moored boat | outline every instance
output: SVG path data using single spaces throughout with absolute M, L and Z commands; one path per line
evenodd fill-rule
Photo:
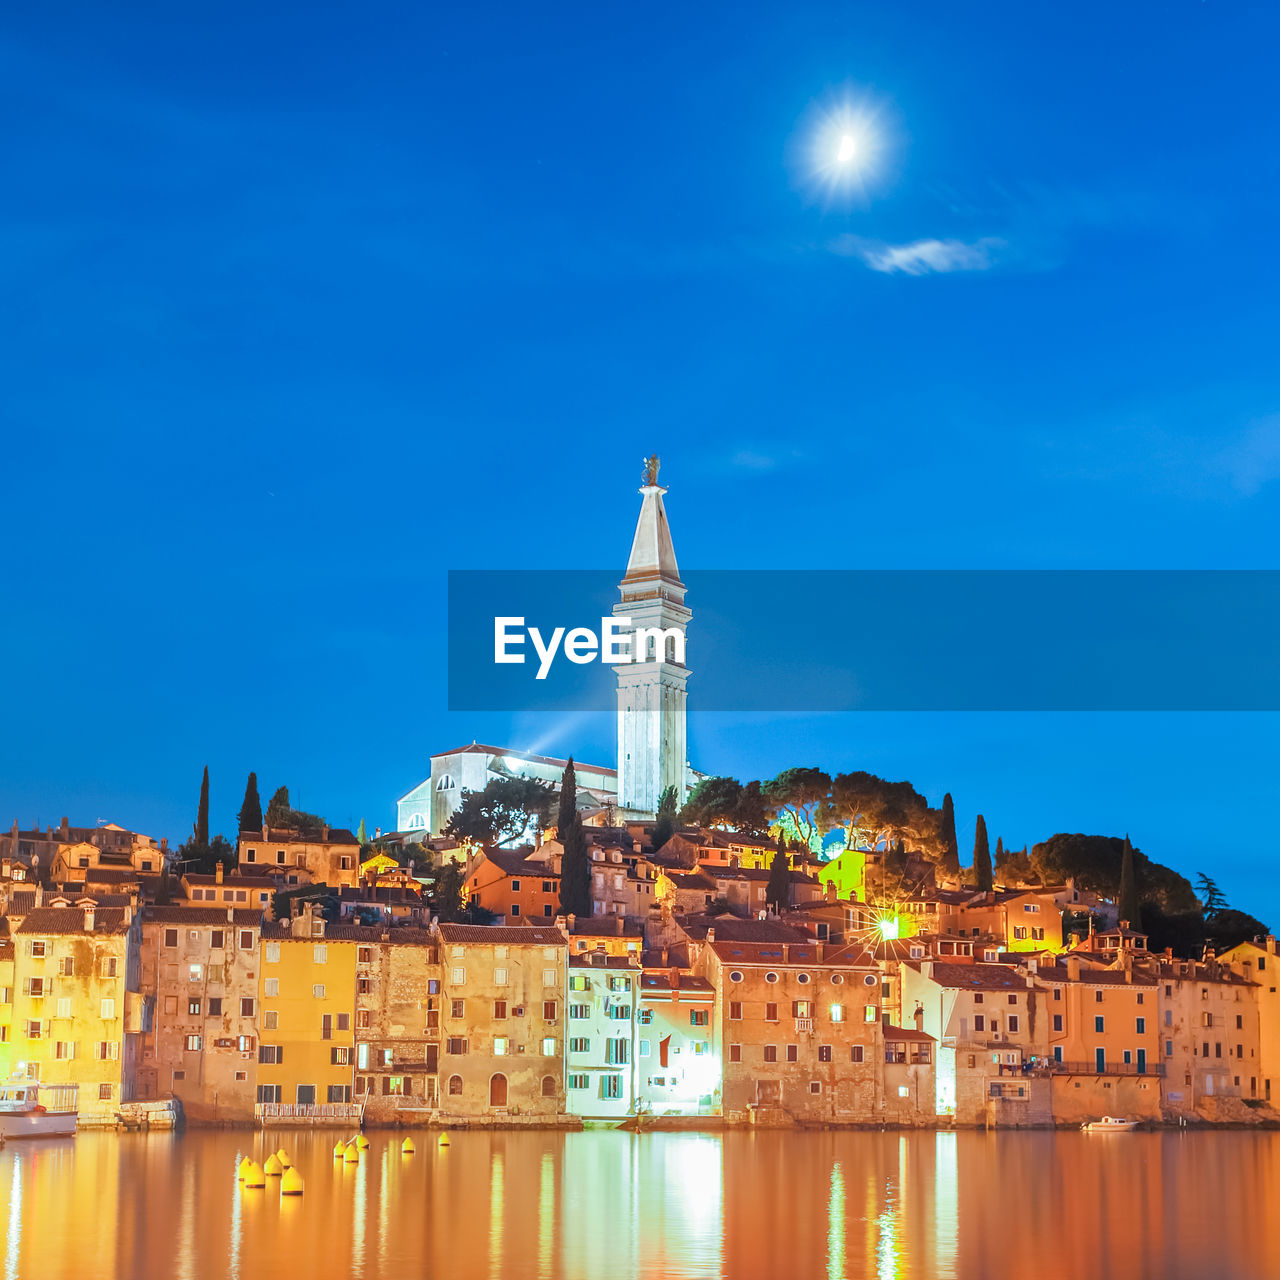
M 28 1079 L 13 1079 L 0 1086 L 0 1138 L 7 1139 L 35 1137 L 70 1136 L 76 1131 L 78 1111 L 78 1086 L 73 1084 L 47 1086 Z
M 1125 1132 L 1134 1130 L 1137 1126 L 1137 1121 L 1128 1120 L 1110 1116 L 1104 1116 L 1100 1121 L 1086 1122 L 1080 1127 L 1086 1132 Z

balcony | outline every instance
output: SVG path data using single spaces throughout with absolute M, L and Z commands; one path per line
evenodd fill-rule
M 797 1017 L 795 1020 L 795 1029 L 797 1033 L 812 1033 L 814 1030 L 814 1019 L 811 1017 Z
M 1026 1066 L 1026 1074 L 1051 1074 L 1110 1076 L 1138 1076 L 1163 1077 L 1166 1073 L 1165 1063 L 1149 1063 L 1141 1069 L 1135 1064 L 1108 1061 L 1101 1070 L 1095 1062 L 1081 1061 L 1059 1061 L 1052 1059 L 1039 1059 L 1034 1066 Z

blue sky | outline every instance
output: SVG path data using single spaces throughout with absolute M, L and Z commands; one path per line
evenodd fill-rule
M 1279 260 L 1273 5 L 1180 2 L 1047 10 L 1012 4 L 689 6 L 244 7 L 44 6 L 9 15 L 1 45 L 0 228 L 5 623 L 0 648 L 9 730 L 0 749 L 0 821 L 114 820 L 179 839 L 190 826 L 203 764 L 214 776 L 214 825 L 229 828 L 249 767 L 336 822 L 386 823 L 432 751 L 477 737 L 612 760 L 609 719 L 448 715 L 444 712 L 443 593 L 447 568 L 622 568 L 634 519 L 640 457 L 660 452 L 681 564 L 706 568 L 1273 567 L 1280 499 Z M 749 777 L 806 762 L 909 777 L 935 800 L 954 792 L 965 844 L 975 813 L 1018 846 L 1062 829 L 1119 832 L 1188 873 L 1210 864 L 1236 903 L 1280 919 L 1280 893 L 1259 885 L 1273 861 L 1280 756 L 1275 716 L 823 716 L 754 722 L 697 714 L 695 685 L 690 746 L 697 766 Z M 854 191 L 824 194 L 805 162 L 814 123 L 847 102 L 870 115 L 879 139 L 875 168 Z M 812 624 L 821 602 L 772 599 L 760 616 L 780 632 Z M 987 619 L 992 643 L 1034 643 L 1013 618 Z

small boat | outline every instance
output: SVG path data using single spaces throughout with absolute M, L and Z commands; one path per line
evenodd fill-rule
M 13 1079 L 0 1087 L 0 1139 L 70 1136 L 76 1131 L 78 1114 L 78 1085 L 70 1084 L 49 1086 L 27 1079 Z
M 1135 1129 L 1138 1122 L 1110 1116 L 1104 1116 L 1100 1121 L 1086 1122 L 1080 1127 L 1086 1132 L 1127 1132 Z

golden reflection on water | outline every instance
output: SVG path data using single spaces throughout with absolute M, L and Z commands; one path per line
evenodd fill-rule
M 831 1133 L 633 1134 L 457 1133 L 445 1149 L 423 1133 L 415 1157 L 400 1155 L 400 1135 L 375 1133 L 358 1166 L 332 1159 L 333 1132 L 272 1132 L 269 1143 L 259 1134 L 194 1132 L 183 1135 L 83 1134 L 73 1140 L 11 1142 L 0 1154 L 4 1280 L 134 1279 L 143 1276 L 395 1280 L 420 1277 L 594 1280 L 598 1277 L 809 1277 L 896 1280 L 935 1276 L 1003 1280 L 1161 1276 L 1164 1280 L 1280 1276 L 1280 1225 L 1269 1212 L 1280 1197 L 1280 1135 L 1239 1132 L 1106 1135 L 1034 1133 Z M 259 1160 L 283 1144 L 307 1182 L 303 1198 L 281 1197 L 275 1178 L 264 1191 L 242 1191 L 235 1177 L 243 1154 Z

